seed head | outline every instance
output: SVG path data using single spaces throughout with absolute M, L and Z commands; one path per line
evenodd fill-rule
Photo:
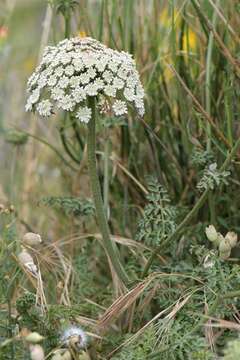
M 37 266 L 36 266 L 32 257 L 29 253 L 24 247 L 21 252 L 18 255 L 18 259 L 19 261 L 25 269 L 31 273 L 34 277 L 37 277 L 38 275 L 38 271 Z
M 32 246 L 30 247 L 35 247 L 42 243 L 42 240 L 40 235 L 35 233 L 29 232 L 30 233 L 26 233 L 23 237 L 22 242 L 24 245 Z
M 79 327 L 75 326 L 71 326 L 67 328 L 66 328 L 61 337 L 61 342 L 66 346 L 75 350 L 79 350 L 85 348 L 87 344 L 87 336 L 83 330 Z

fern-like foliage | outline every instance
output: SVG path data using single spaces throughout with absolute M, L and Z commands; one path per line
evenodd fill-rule
M 236 360 L 240 359 L 240 339 L 235 339 L 233 340 L 228 342 L 226 349 L 225 348 L 224 352 L 225 355 L 223 359 L 226 360 Z
M 217 169 L 217 165 L 216 163 L 212 163 L 206 168 L 204 170 L 203 176 L 197 185 L 198 189 L 204 191 L 202 190 L 210 189 L 212 190 L 222 184 L 228 185 L 227 177 L 231 174 L 230 173 L 229 171 L 221 171 Z
M 148 203 L 145 207 L 143 216 L 138 225 L 137 238 L 138 241 L 144 241 L 144 243 L 150 246 L 155 246 L 161 243 L 162 240 L 171 234 L 175 230 L 176 226 L 177 211 L 176 207 L 171 205 L 169 196 L 167 190 L 159 183 L 157 179 L 151 177 L 148 180 L 148 186 L 149 194 L 145 197 L 147 197 Z
M 205 167 L 214 161 L 214 157 L 212 153 L 208 151 L 205 151 L 199 148 L 195 148 L 191 156 L 191 157 L 190 161 L 193 166 L 197 168 L 201 168 Z
M 82 216 L 86 216 L 93 215 L 95 210 L 94 206 L 91 200 L 87 199 L 78 198 L 72 197 L 46 197 L 42 199 L 41 198 L 40 204 L 46 206 L 52 207 L 57 209 L 61 209 L 67 215 Z
M 143 360 L 147 359 L 150 354 L 152 353 L 156 340 L 155 336 L 155 332 L 152 327 L 150 327 L 134 342 L 123 348 L 120 352 L 120 353 L 112 357 L 112 360 Z

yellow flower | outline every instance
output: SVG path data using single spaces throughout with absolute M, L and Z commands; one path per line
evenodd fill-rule
M 188 31 L 185 32 L 183 39 L 183 50 L 187 52 L 188 51 L 194 51 L 196 49 L 197 45 L 197 38 L 196 34 L 193 30 L 189 28 Z
M 36 59 L 33 57 L 28 57 L 28 59 L 27 57 L 23 63 L 23 66 L 24 70 L 28 72 L 32 71 L 36 63 Z
M 196 50 L 197 44 L 197 38 L 196 34 L 192 29 L 188 27 L 185 31 L 184 33 L 183 40 L 183 51 L 186 52 L 192 51 Z M 160 23 L 161 26 L 166 29 L 171 29 L 172 25 L 172 15 L 170 10 L 166 7 L 161 12 L 159 17 Z M 178 36 L 181 25 L 181 21 L 182 17 L 180 12 L 174 9 L 173 17 L 175 32 L 176 30 L 176 36 Z M 177 37 L 176 40 L 177 42 Z
M 82 30 L 81 29 L 78 33 L 78 36 L 81 38 L 83 38 L 87 36 L 86 32 Z
M 176 27 L 180 22 L 180 13 L 174 9 L 173 14 L 172 13 L 170 9 L 169 11 L 168 8 L 165 8 L 160 14 L 159 19 L 161 24 L 164 28 L 168 28 L 169 29 L 172 25 L 172 20 L 175 22 L 174 23 L 174 27 Z M 172 16 L 174 16 L 173 17 L 173 20 L 172 18 Z

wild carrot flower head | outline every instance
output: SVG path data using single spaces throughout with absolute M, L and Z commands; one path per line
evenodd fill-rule
M 56 46 L 49 46 L 45 49 L 41 63 L 29 79 L 28 84 L 28 90 L 30 94 L 26 106 L 26 111 L 37 111 L 41 116 L 48 117 L 54 112 L 54 108 L 66 111 L 73 113 L 80 122 L 87 123 L 91 117 L 91 110 L 88 106 L 87 98 L 91 97 L 95 97 L 99 106 L 102 104 L 117 116 L 125 115 L 128 111 L 128 105 L 131 104 L 137 111 L 141 117 L 144 113 L 144 103 L 143 101 L 144 93 L 134 61 L 129 53 L 116 51 L 109 48 L 97 41 L 91 38 L 80 38 L 64 39 Z
M 83 330 L 79 327 L 75 326 L 71 326 L 67 328 L 66 328 L 61 337 L 61 341 L 63 344 L 64 345 L 70 348 L 74 339 L 74 343 L 79 349 L 84 348 L 86 347 L 87 343 L 87 336 Z

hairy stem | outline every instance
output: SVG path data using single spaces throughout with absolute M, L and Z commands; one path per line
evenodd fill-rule
M 89 103 L 92 111 L 92 115 L 90 120 L 88 124 L 88 137 L 87 141 L 88 159 L 88 163 L 90 179 L 95 207 L 97 220 L 102 236 L 104 246 L 107 253 L 110 259 L 115 271 L 119 278 L 125 285 L 128 283 L 128 279 L 126 273 L 121 265 L 118 253 L 117 248 L 110 238 L 109 229 L 104 210 L 103 202 L 102 198 L 101 191 L 97 170 L 95 151 L 95 125 L 96 113 L 95 102 L 94 98 L 90 98 Z

